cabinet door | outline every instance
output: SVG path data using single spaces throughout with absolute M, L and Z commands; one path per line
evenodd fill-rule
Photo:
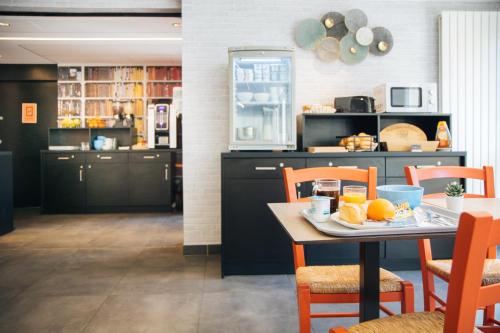
M 141 206 L 167 206 L 171 204 L 171 195 L 172 191 L 171 180 L 171 169 L 169 163 L 129 163 L 129 199 L 130 205 Z
M 242 265 L 259 263 L 263 266 L 270 264 L 285 265 L 289 268 L 281 273 L 293 271 L 293 259 L 290 239 L 272 213 L 267 204 L 271 202 L 285 202 L 285 197 L 283 181 L 279 179 L 225 179 L 223 187 L 223 223 L 222 227 L 223 263 L 233 263 Z M 258 273 L 249 270 L 239 273 L 244 274 Z
M 128 163 L 111 163 L 98 163 L 88 164 L 86 170 L 87 190 L 86 192 L 87 206 L 124 206 L 128 205 Z
M 43 173 L 43 210 L 47 212 L 63 212 L 82 211 L 85 206 L 85 173 L 84 164 L 72 161 L 60 160 L 50 160 L 45 162 Z

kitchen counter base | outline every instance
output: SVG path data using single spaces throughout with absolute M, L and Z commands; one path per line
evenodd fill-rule
M 167 149 L 157 150 L 123 151 L 41 151 L 42 167 L 42 212 L 47 214 L 60 213 L 98 213 L 143 212 L 170 212 L 175 208 L 173 186 L 174 182 L 176 151 Z
M 293 273 L 293 256 L 290 241 L 284 230 L 278 224 L 267 205 L 271 202 L 286 202 L 282 174 L 282 169 L 286 167 L 299 168 L 338 166 L 366 169 L 371 166 L 378 167 L 378 185 L 391 184 L 406 184 L 404 165 L 412 165 L 424 167 L 446 165 L 465 166 L 466 152 L 408 153 L 378 152 L 342 153 L 272 152 L 232 152 L 222 154 L 222 217 L 221 236 L 222 242 L 221 265 L 222 276 L 237 274 L 286 274 Z M 383 267 L 394 270 L 419 269 L 418 248 L 416 241 L 383 241 L 380 245 L 380 260 Z M 353 264 L 358 263 L 359 248 L 355 244 L 307 245 L 305 249 L 306 262 L 310 265 Z M 433 252 L 436 258 L 452 258 L 453 240 L 445 239 L 432 240 Z M 450 179 L 442 179 L 421 182 L 427 193 L 442 192 Z M 303 197 L 311 195 L 312 185 L 309 181 L 296 186 L 298 194 Z M 355 184 L 345 181 L 342 186 Z

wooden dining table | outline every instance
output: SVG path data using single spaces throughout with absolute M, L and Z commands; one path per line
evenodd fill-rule
M 379 254 L 380 242 L 388 240 L 406 240 L 430 238 L 449 238 L 455 236 L 455 232 L 444 232 L 437 230 L 432 232 L 418 233 L 405 233 L 402 227 L 401 233 L 388 235 L 378 235 L 350 237 L 339 237 L 328 235 L 319 231 L 300 214 L 301 210 L 310 207 L 310 203 L 269 203 L 268 205 L 276 218 L 293 242 L 304 245 L 350 243 L 359 243 L 360 285 L 360 299 L 359 308 L 360 322 L 371 320 L 379 317 L 380 289 L 379 283 L 380 277 L 380 261 Z M 500 217 L 500 199 L 464 199 L 464 211 L 485 211 L 497 218 Z M 427 199 L 423 201 L 429 204 L 446 207 L 445 199 Z

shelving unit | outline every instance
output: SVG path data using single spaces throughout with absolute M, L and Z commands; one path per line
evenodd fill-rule
M 408 123 L 419 127 L 424 131 L 427 137 L 432 140 L 435 136 L 437 125 L 439 121 L 446 121 L 451 131 L 451 115 L 442 113 L 320 113 L 316 114 L 312 113 L 303 113 L 298 119 L 299 144 L 304 152 L 308 147 L 315 146 L 337 146 L 339 143 L 339 137 L 348 136 L 362 132 L 371 135 L 376 136 L 377 142 L 381 131 L 388 126 L 398 123 Z M 377 151 L 381 151 L 381 145 L 378 144 Z
M 160 102 L 171 103 L 173 87 L 182 86 L 182 71 L 180 66 L 120 66 L 60 65 L 58 73 L 58 85 L 59 89 L 58 100 L 58 127 L 62 126 L 60 120 L 67 118 L 78 119 L 82 128 L 87 127 L 88 120 L 98 117 L 105 120 L 108 127 L 113 126 L 113 108 L 118 102 L 125 112 L 135 114 L 135 126 L 140 137 L 146 138 L 147 131 L 146 129 L 147 105 L 152 102 L 156 103 Z

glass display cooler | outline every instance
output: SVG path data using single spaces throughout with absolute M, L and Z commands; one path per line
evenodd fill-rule
M 296 150 L 296 128 L 295 95 L 294 50 L 290 48 L 229 48 L 230 139 L 229 150 Z

